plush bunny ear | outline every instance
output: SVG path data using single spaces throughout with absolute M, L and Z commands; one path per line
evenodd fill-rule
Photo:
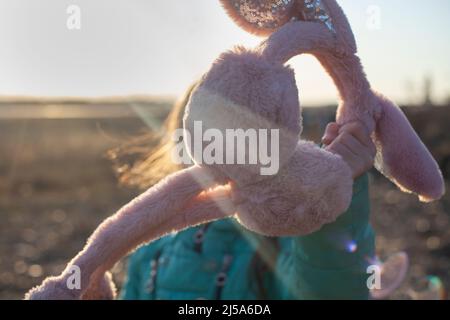
M 298 13 L 296 0 L 285 0 L 281 1 L 267 0 L 220 0 L 220 1 L 227 12 L 234 21 L 246 31 L 256 35 L 265 36 L 269 35 L 282 26 L 295 16 Z
M 168 177 L 144 193 L 100 225 L 90 238 L 85 247 L 68 265 L 60 276 L 46 279 L 42 285 L 33 289 L 26 295 L 26 299 L 70 300 L 84 298 L 89 299 L 112 298 L 114 291 L 111 287 L 111 281 L 105 273 L 114 266 L 117 261 L 140 245 L 159 238 L 175 230 L 179 231 L 188 227 L 226 217 L 234 214 L 235 210 L 230 199 L 230 191 L 226 189 L 220 189 L 216 192 L 202 193 L 217 184 L 206 169 L 199 167 L 193 167 L 176 173 Z M 81 277 L 79 288 L 70 288 L 68 284 L 72 275 L 77 269 Z
M 226 0 L 220 0 L 223 6 L 232 19 L 241 27 L 248 32 L 256 35 L 267 36 L 274 32 L 290 21 L 300 20 L 323 23 L 331 32 L 336 33 L 336 32 L 328 7 L 324 4 L 322 0 Z M 336 7 L 330 4 L 331 10 L 340 9 L 338 6 Z M 350 33 L 350 41 L 354 45 L 355 41 L 351 38 L 354 36 Z M 340 30 L 341 35 L 347 34 Z

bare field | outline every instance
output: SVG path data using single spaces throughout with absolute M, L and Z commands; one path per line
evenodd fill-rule
M 20 299 L 28 289 L 42 281 L 44 277 L 61 271 L 65 263 L 81 249 L 86 239 L 100 222 L 138 194 L 138 191 L 119 187 L 110 161 L 105 157 L 106 151 L 145 129 L 144 123 L 136 117 L 123 118 L 79 119 L 0 119 L 0 299 Z M 377 241 L 380 258 L 403 249 L 411 256 L 411 267 L 407 281 L 393 298 L 406 299 L 412 298 L 411 292 L 422 292 L 426 276 L 436 276 L 446 288 L 450 289 L 450 198 L 447 194 L 443 200 L 433 204 L 421 204 L 412 196 L 403 194 L 385 179 L 374 173 L 371 186 L 372 218 L 378 236 Z M 441 163 L 446 166 L 445 156 L 450 144 L 447 126 L 449 122 L 441 120 L 428 123 L 426 135 L 435 134 L 427 142 L 438 155 Z M 124 261 L 113 270 L 119 287 L 124 274 Z M 310 135 L 318 138 L 311 128 Z M 447 108 L 444 115 L 450 114 Z

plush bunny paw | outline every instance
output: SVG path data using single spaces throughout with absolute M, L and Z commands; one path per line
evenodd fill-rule
M 66 280 L 60 277 L 50 277 L 45 280 L 41 285 L 30 290 L 25 296 L 25 300 L 75 300 L 79 299 L 80 290 L 74 289 L 69 289 L 69 287 Z

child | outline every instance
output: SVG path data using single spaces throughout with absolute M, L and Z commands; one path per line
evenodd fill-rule
M 352 299 L 369 299 L 369 294 L 367 269 L 374 255 L 374 234 L 369 222 L 368 170 L 372 167 L 375 155 L 375 147 L 367 130 L 356 122 L 340 127 L 332 122 L 327 128 L 322 142 L 329 151 L 340 155 L 351 167 L 355 181 L 351 206 L 335 223 L 325 226 L 318 232 L 305 237 L 287 238 L 267 238 L 250 232 L 231 219 L 219 221 L 187 230 L 161 239 L 138 249 L 129 260 L 127 279 L 121 294 L 122 299 Z M 122 182 L 148 188 L 168 174 L 180 169 L 171 161 L 171 150 L 173 143 L 170 136 L 173 131 L 182 126 L 182 116 L 192 88 L 173 110 L 166 123 L 167 134 L 160 139 L 158 146 L 147 159 L 138 163 L 121 177 Z M 140 143 L 148 144 L 144 138 Z

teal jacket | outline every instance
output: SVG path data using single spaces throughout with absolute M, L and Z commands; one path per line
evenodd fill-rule
M 121 294 L 121 299 L 146 300 L 158 299 L 169 300 L 218 299 L 240 300 L 261 298 L 261 283 L 266 293 L 265 298 L 277 300 L 284 299 L 369 299 L 369 292 L 367 286 L 367 268 L 374 255 L 374 234 L 369 222 L 370 205 L 368 190 L 368 174 L 355 181 L 351 206 L 335 223 L 324 226 L 319 232 L 303 237 L 278 238 L 278 253 L 273 270 L 264 273 L 263 279 L 256 285 L 257 280 L 252 264 L 257 249 L 261 250 L 262 237 L 245 229 L 232 219 L 223 220 L 170 235 L 137 250 L 129 259 L 127 279 Z

